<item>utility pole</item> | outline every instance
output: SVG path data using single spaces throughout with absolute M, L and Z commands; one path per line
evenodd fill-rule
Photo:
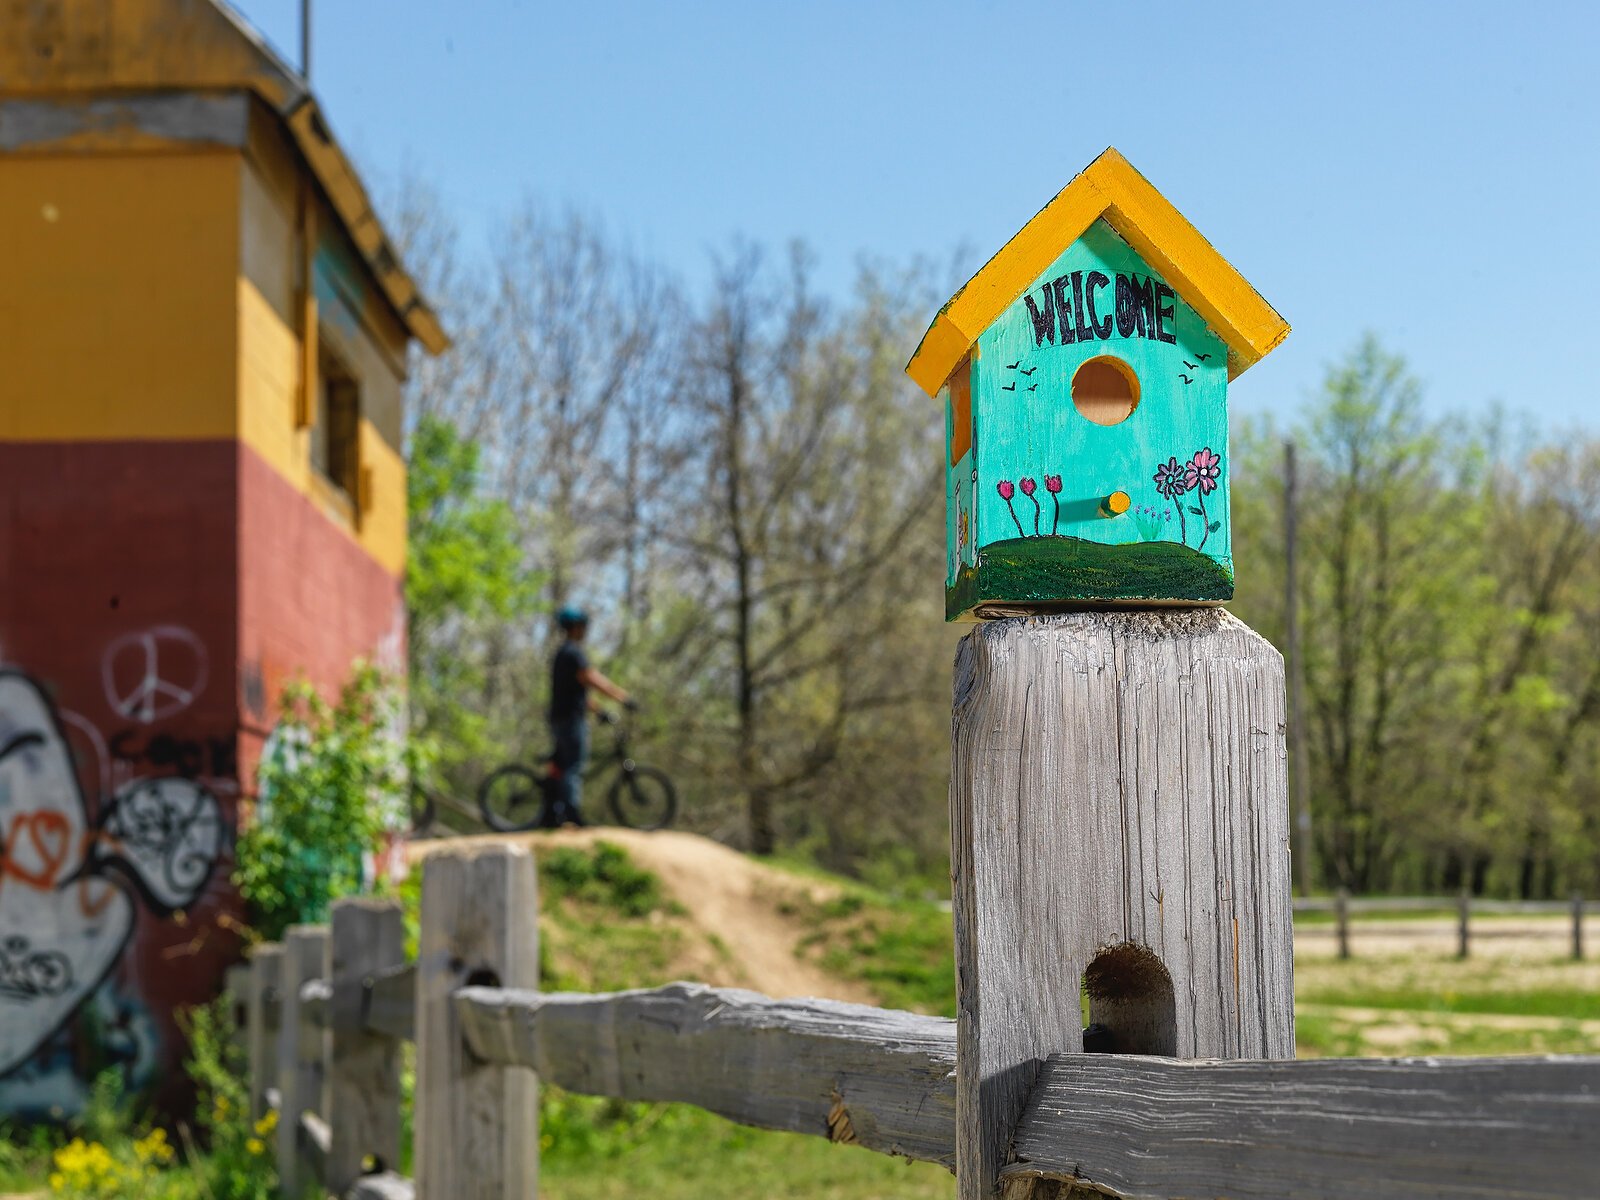
M 1296 448 L 1292 441 L 1285 441 L 1284 448 L 1285 603 L 1287 627 L 1287 652 L 1291 695 L 1289 726 L 1291 745 L 1292 790 L 1296 812 L 1296 836 L 1293 850 L 1298 885 L 1302 895 L 1310 895 L 1313 885 L 1315 852 L 1310 804 L 1310 776 L 1308 754 L 1303 652 L 1301 641 L 1298 606 L 1297 531 L 1298 526 Z
M 301 36 L 300 53 L 300 70 L 303 78 L 309 84 L 311 72 L 311 54 L 312 0 L 301 0 L 300 13 L 300 32 Z

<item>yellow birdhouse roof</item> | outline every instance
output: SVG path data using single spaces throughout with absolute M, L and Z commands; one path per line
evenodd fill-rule
M 1172 205 L 1114 148 L 1108 148 L 1054 197 L 945 304 L 925 334 L 905 370 L 926 393 L 935 397 L 959 362 L 968 354 L 982 333 L 1096 220 L 1102 218 L 1205 319 L 1227 346 L 1228 378 L 1232 379 L 1273 350 L 1289 332 L 1289 325 Z

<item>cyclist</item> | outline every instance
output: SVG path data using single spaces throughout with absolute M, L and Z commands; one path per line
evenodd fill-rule
M 603 711 L 589 694 L 591 688 L 632 710 L 637 707 L 631 696 L 590 664 L 582 645 L 588 631 L 589 617 L 582 609 L 568 606 L 558 611 L 557 622 L 565 636 L 551 663 L 551 695 L 548 718 L 554 744 L 550 760 L 551 776 L 555 779 L 554 802 L 546 822 L 551 825 L 583 824 L 580 808 L 582 774 L 588 758 L 589 738 L 587 713 Z

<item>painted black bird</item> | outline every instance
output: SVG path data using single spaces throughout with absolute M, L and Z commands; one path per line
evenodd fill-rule
M 1013 391 L 1016 390 L 1016 386 L 1014 383 L 1010 385 L 1004 385 L 1002 389 L 1003 390 Z
M 1194 381 L 1186 374 L 1180 372 L 1180 377 L 1187 386 Z
M 1031 368 L 1020 372 L 1025 376 L 1030 376 L 1036 372 L 1038 368 Z
M 1025 389 L 1030 392 L 1036 390 L 1039 385 L 1035 384 Z
M 1020 365 L 1020 359 L 1016 362 L 1011 364 L 1006 364 L 1006 369 L 1011 370 L 1017 369 Z
M 1186 361 L 1188 360 L 1184 360 L 1184 366 L 1192 370 L 1197 368 L 1197 364 Z
M 1208 354 L 1201 354 L 1197 353 L 1197 357 L 1200 362 L 1205 362 L 1212 356 Z

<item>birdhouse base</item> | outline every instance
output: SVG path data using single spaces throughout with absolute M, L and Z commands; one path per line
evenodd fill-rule
M 1106 544 L 1069 536 L 1014 538 L 984 545 L 972 565 L 963 565 L 946 590 L 947 619 L 970 619 L 998 615 L 1108 607 L 1145 607 L 1155 605 L 1212 605 L 1233 599 L 1233 576 L 1229 565 L 1184 544 L 1169 542 Z

